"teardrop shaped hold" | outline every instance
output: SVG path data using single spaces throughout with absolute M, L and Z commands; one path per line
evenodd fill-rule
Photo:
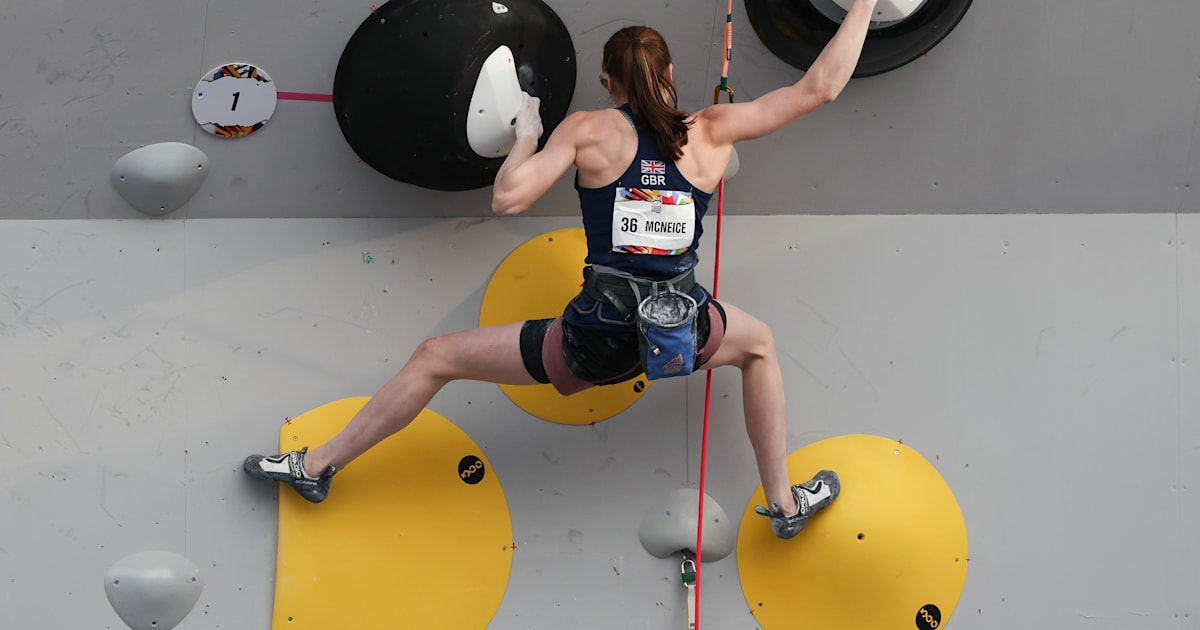
M 684 550 L 696 554 L 700 493 L 697 489 L 683 488 L 675 491 L 654 503 L 643 517 L 638 530 L 639 539 L 646 551 L 655 557 L 664 558 L 677 555 Z M 704 494 L 704 512 L 705 524 L 703 532 L 701 562 L 715 562 L 727 556 L 733 551 L 736 535 L 733 523 L 724 510 L 713 498 Z
M 203 580 L 196 565 L 184 556 L 172 552 L 155 550 L 137 553 L 118 560 L 107 573 L 104 585 L 108 600 L 120 618 L 133 630 L 171 630 L 191 612 L 203 589 Z
M 556 14 L 540 0 L 391 0 L 370 14 L 348 41 L 337 67 L 333 92 L 334 109 L 344 137 L 358 156 L 377 171 L 400 181 L 435 190 L 469 190 L 492 185 L 507 150 L 498 132 L 506 132 L 522 90 L 540 98 L 544 141 L 565 116 L 574 94 L 576 78 L 575 48 L 569 33 Z M 467 127 L 482 122 L 487 132 L 473 150 Z M 504 46 L 512 53 L 512 64 L 492 56 Z M 477 86 L 499 91 L 478 99 L 471 110 Z M 504 70 L 503 76 L 494 72 L 497 66 Z M 484 69 L 489 57 L 494 63 Z
M 736 147 L 734 147 L 729 160 L 726 166 L 724 177 L 726 181 L 732 180 L 737 175 L 740 170 L 740 159 Z
M 973 0 L 880 0 L 877 6 L 875 19 L 867 36 L 854 77 L 866 77 L 894 70 L 919 58 L 940 43 L 960 23 Z M 837 31 L 849 5 L 848 0 L 745 0 L 747 16 L 757 36 L 771 52 L 786 62 L 800 69 L 807 70 Z
M 209 170 L 209 159 L 204 152 L 190 145 L 176 142 L 166 142 L 144 146 L 117 159 L 111 171 L 111 182 L 119 194 L 136 209 L 148 215 L 159 216 L 171 212 L 184 205 L 199 189 L 205 180 Z

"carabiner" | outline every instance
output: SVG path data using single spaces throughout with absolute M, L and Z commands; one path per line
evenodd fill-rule
M 692 587 L 696 580 L 696 571 L 694 561 L 690 559 L 685 559 L 681 565 L 681 580 L 686 587 Z

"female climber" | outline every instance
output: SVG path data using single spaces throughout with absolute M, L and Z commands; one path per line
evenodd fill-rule
M 468 330 L 423 341 L 396 375 L 385 384 L 335 437 L 319 447 L 270 456 L 252 455 L 244 461 L 244 470 L 253 477 L 287 483 L 311 502 L 325 500 L 335 472 L 385 438 L 406 427 L 444 385 L 458 378 L 516 385 L 550 383 L 565 396 L 593 386 L 621 382 L 645 372 L 650 378 L 687 374 L 693 370 L 735 365 L 742 374 L 744 419 L 769 507 L 761 510 L 779 538 L 792 538 L 813 514 L 837 498 L 840 483 L 834 471 L 819 471 L 813 479 L 791 486 L 787 476 L 786 420 L 782 377 L 771 330 L 765 323 L 727 302 L 717 303 L 694 276 L 704 214 L 737 142 L 767 136 L 834 99 L 847 84 L 857 64 L 876 0 L 854 0 L 837 34 L 799 81 L 744 103 L 715 104 L 690 115 L 678 110 L 671 58 L 663 38 L 652 28 L 637 26 L 620 29 L 604 45 L 601 80 L 617 107 L 572 113 L 553 131 L 539 152 L 538 140 L 542 133 L 538 99 L 525 95 L 516 120 L 516 142 L 496 176 L 492 210 L 501 217 L 522 214 L 574 165 L 588 250 L 582 290 L 558 317 Z

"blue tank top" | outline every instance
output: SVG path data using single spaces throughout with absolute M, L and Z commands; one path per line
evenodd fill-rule
M 624 173 L 615 181 L 601 188 L 580 187 L 576 176 L 575 187 L 579 195 L 588 250 L 586 263 L 611 267 L 642 277 L 659 279 L 676 276 L 693 268 L 698 262 L 697 249 L 702 232 L 702 224 L 712 193 L 698 190 L 679 172 L 674 163 L 663 159 L 651 130 L 637 129 L 638 145 L 636 154 Z M 631 121 L 632 117 L 628 104 L 618 108 Z M 614 249 L 614 223 L 617 231 Z M 691 234 L 690 243 L 686 238 L 689 229 Z M 645 210 L 652 204 L 655 210 Z

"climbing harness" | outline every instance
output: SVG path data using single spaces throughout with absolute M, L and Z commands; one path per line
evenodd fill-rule
M 614 268 L 601 265 L 590 265 L 584 268 L 584 276 L 583 291 L 596 300 L 610 304 L 626 319 L 619 321 L 601 320 L 607 323 L 633 326 L 633 317 L 638 307 L 646 297 L 669 289 L 675 292 L 687 294 L 692 290 L 696 283 L 694 270 L 689 270 L 677 276 L 664 280 L 653 280 L 641 278 Z
M 624 319 L 617 322 L 597 313 L 599 320 L 606 323 L 635 326 L 638 333 L 639 345 L 644 372 L 648 380 L 689 375 L 694 371 L 698 340 L 696 319 L 699 311 L 699 304 L 688 294 L 695 285 L 694 269 L 667 280 L 647 280 L 616 269 L 594 264 L 584 269 L 584 291 L 595 300 L 611 304 Z

